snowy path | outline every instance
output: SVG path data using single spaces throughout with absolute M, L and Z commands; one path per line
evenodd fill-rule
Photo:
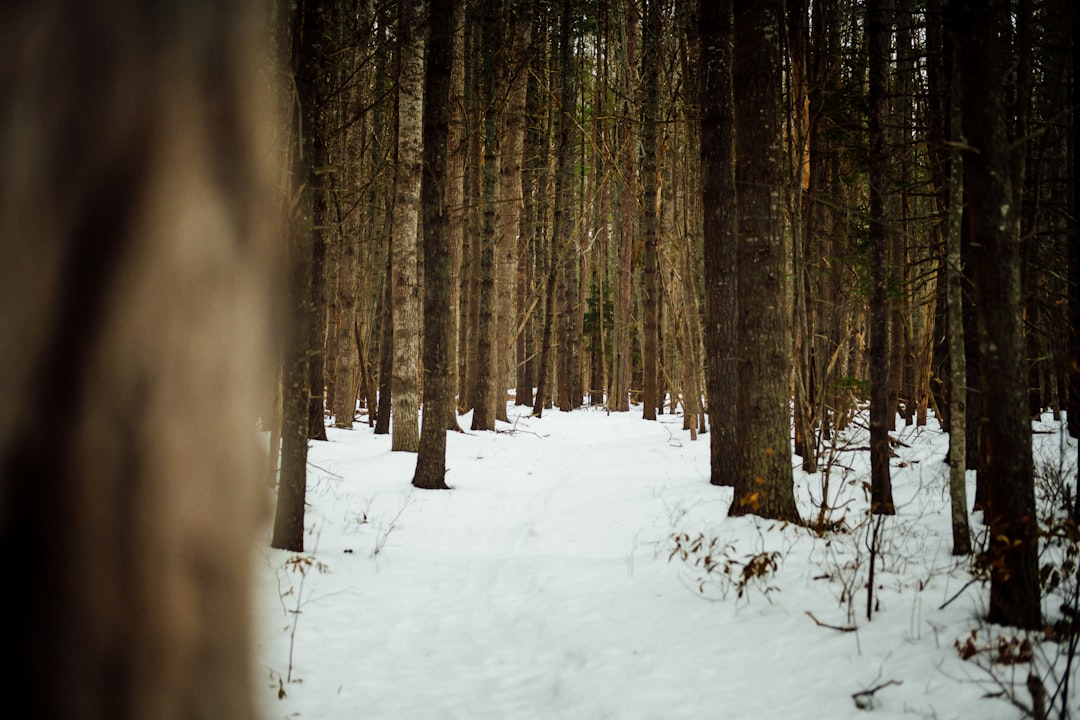
M 832 589 L 811 579 L 814 542 L 793 530 L 780 534 L 788 553 L 779 601 L 707 602 L 686 588 L 686 568 L 667 561 L 672 531 L 726 527 L 743 548 L 761 543 L 753 522 L 724 520 L 729 492 L 707 485 L 708 437 L 691 444 L 674 416 L 645 424 L 639 416 L 583 411 L 518 419 L 514 433 L 450 434 L 448 456 L 450 492 L 420 492 L 409 487 L 415 456 L 389 452 L 389 438 L 372 436 L 367 428 L 330 432 L 331 442 L 312 445 L 308 550 L 327 570 L 301 578 L 282 569 L 288 554 L 264 550 L 260 684 L 267 688 L 266 717 L 337 718 L 726 718 L 859 717 L 850 694 L 871 685 L 883 668 L 920 687 L 893 693 L 895 716 L 933 708 L 939 717 L 963 716 L 941 711 L 958 702 L 943 672 L 927 666 L 927 649 L 945 656 L 926 626 L 914 627 L 912 598 L 897 603 L 895 617 L 852 635 L 820 629 L 805 616 L 806 609 L 835 623 L 844 620 Z M 270 699 L 289 667 L 289 639 L 299 598 L 292 675 L 284 700 Z M 973 684 L 964 695 L 976 699 L 982 691 Z

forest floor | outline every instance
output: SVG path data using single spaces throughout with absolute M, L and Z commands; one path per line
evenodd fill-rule
M 530 418 L 527 408 L 509 407 L 511 421 L 496 432 L 448 435 L 448 492 L 412 489 L 415 455 L 390 452 L 390 436 L 375 436 L 365 423 L 350 431 L 329 429 L 329 442 L 311 443 L 305 554 L 269 550 L 269 527 L 257 560 L 257 679 L 265 718 L 581 718 L 748 718 L 883 718 L 1016 718 L 1032 700 L 1025 683 L 1032 669 L 1053 697 L 1068 659 L 1068 644 L 1048 642 L 985 623 L 988 584 L 972 580 L 970 559 L 952 557 L 946 438 L 933 418 L 927 427 L 897 425 L 892 469 L 897 515 L 872 524 L 867 518 L 867 432 L 856 424 L 839 436 L 817 475 L 795 470 L 797 500 L 804 519 L 816 518 L 824 494 L 835 531 L 822 534 L 751 517 L 728 518 L 731 489 L 710 487 L 708 435 L 691 442 L 679 415 L 644 423 L 639 408 L 611 416 L 596 408 Z M 1041 498 L 1050 505 L 1075 478 L 1076 445 L 1048 415 L 1036 424 L 1035 455 Z M 1047 619 L 1060 618 L 1061 595 L 1075 586 L 1075 571 L 1044 599 Z M 866 618 L 872 546 L 876 548 L 871 619 Z M 976 513 L 971 528 L 979 540 L 986 533 Z M 1069 706 L 1080 717 L 1076 679 Z

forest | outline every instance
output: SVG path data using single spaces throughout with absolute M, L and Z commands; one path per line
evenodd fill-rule
M 0 508 L 0 549 L 9 563 L 13 692 L 41 717 L 712 717 L 892 716 L 1077 718 L 1080 675 L 1080 379 L 1079 9 L 1065 0 L 189 0 L 0 2 Z
M 1028 629 L 1042 627 L 1030 420 L 1048 409 L 1061 414 L 1077 396 L 1076 326 L 1075 11 L 1063 0 L 978 3 L 900 0 L 704 3 L 681 0 L 437 0 L 300 2 L 274 19 L 280 53 L 274 67 L 291 122 L 279 136 L 290 163 L 281 189 L 289 236 L 288 300 L 294 322 L 280 374 L 280 420 L 273 423 L 271 471 L 281 473 L 273 545 L 301 551 L 308 441 L 362 421 L 391 436 L 393 451 L 417 453 L 414 486 L 445 489 L 446 431 L 493 431 L 512 406 L 531 407 L 532 415 L 598 405 L 615 414 L 639 405 L 645 421 L 679 412 L 685 430 L 710 444 L 710 483 L 734 488 L 730 513 L 813 524 L 794 507 L 792 467 L 815 473 L 829 439 L 869 407 L 872 514 L 893 514 L 889 453 L 895 427 L 939 423 L 949 434 L 955 554 L 972 553 L 967 504 L 984 512 L 991 532 L 983 556 L 991 578 L 989 620 Z M 966 498 L 966 470 L 978 471 L 974 498 Z

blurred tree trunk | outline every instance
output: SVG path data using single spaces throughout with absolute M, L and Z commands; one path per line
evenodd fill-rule
M 285 119 L 274 112 L 271 83 L 284 82 L 289 69 L 269 63 L 268 3 L 243 1 L 191 0 L 182 3 L 0 2 L 0 205 L 0 548 L 10 563 L 5 608 L 15 619 L 5 636 L 13 661 L 4 674 L 10 714 L 44 719 L 115 720 L 170 718 L 249 720 L 258 716 L 255 692 L 252 541 L 262 531 L 265 503 L 254 424 L 275 356 L 270 329 L 290 325 L 308 276 L 288 289 L 274 262 L 290 242 L 306 256 L 310 229 L 300 222 L 290 239 L 281 221 L 305 175 L 299 163 L 292 179 L 279 175 L 283 153 L 296 153 L 296 137 L 269 137 Z M 296 395 L 305 402 L 297 426 L 306 445 L 306 377 Z M 308 97 L 307 67 L 295 66 L 298 90 Z M 292 352 L 302 356 L 306 335 L 289 337 Z

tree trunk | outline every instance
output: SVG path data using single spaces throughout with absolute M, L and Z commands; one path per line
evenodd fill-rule
M 618 154 L 620 170 L 616 178 L 617 195 L 620 205 L 618 212 L 619 220 L 615 228 L 617 240 L 616 269 L 611 380 L 608 395 L 608 407 L 610 411 L 625 412 L 629 410 L 632 372 L 631 367 L 632 343 L 632 264 L 634 240 L 639 213 L 636 206 L 637 188 L 637 151 L 638 137 L 636 117 L 635 88 L 637 81 L 638 54 L 637 45 L 638 28 L 635 13 L 618 13 L 616 27 L 620 41 L 616 43 L 619 106 L 613 110 L 620 116 Z
M 883 0 L 867 0 L 867 42 L 869 54 L 869 234 L 871 289 L 869 331 L 869 355 L 871 396 L 870 419 L 871 509 L 874 514 L 895 514 L 891 487 L 888 432 L 893 423 L 894 407 L 890 391 L 892 387 L 889 348 L 888 236 L 885 213 L 885 194 L 888 162 L 885 140 L 885 123 L 887 67 L 891 33 Z
M 449 216 L 450 268 L 449 325 L 450 339 L 447 350 L 450 375 L 450 395 L 454 400 L 447 413 L 447 430 L 461 431 L 457 417 L 457 397 L 461 379 L 459 352 L 464 353 L 464 348 L 459 348 L 462 323 L 461 310 L 462 267 L 466 214 L 464 204 L 465 174 L 467 151 L 464 108 L 465 54 L 465 2 L 454 0 L 452 17 L 446 19 L 452 24 L 455 35 L 452 45 L 452 62 L 448 100 L 449 105 L 448 146 L 445 196 L 446 210 Z
M 465 181 L 466 215 L 466 240 L 463 252 L 463 302 L 461 306 L 464 318 L 459 335 L 459 345 L 463 348 L 459 362 L 459 412 L 464 413 L 477 407 L 478 384 L 476 376 L 478 369 L 477 357 L 480 329 L 480 272 L 482 245 L 482 220 L 484 207 L 482 174 L 483 164 L 480 160 L 484 153 L 484 133 L 480 129 L 484 121 L 484 45 L 479 3 L 468 3 L 466 7 L 466 45 L 465 98 L 466 127 L 473 128 L 468 134 L 468 159 Z
M 7 48 L 0 84 L 0 199 L 0 368 L 0 543 L 10 574 L 4 606 L 14 619 L 4 637 L 14 661 L 5 672 L 5 688 L 19 700 L 8 712 L 47 719 L 226 718 L 246 720 L 256 717 L 252 660 L 252 547 L 266 499 L 253 424 L 271 379 L 270 319 L 282 308 L 280 280 L 271 262 L 285 245 L 269 189 L 280 180 L 268 161 L 280 151 L 267 132 L 280 126 L 266 94 L 263 3 L 196 1 L 133 6 L 121 16 L 113 3 L 0 4 L 0 46 Z
M 732 93 L 731 56 L 732 28 L 731 3 L 727 0 L 717 8 L 705 9 L 698 0 L 701 41 L 701 149 L 703 201 L 705 216 L 704 231 L 706 393 L 710 427 L 710 482 L 714 485 L 734 485 L 737 465 L 737 417 L 734 411 L 738 391 L 737 334 L 737 276 L 734 144 L 734 110 Z
M 961 266 L 960 237 L 962 220 L 963 176 L 962 155 L 953 149 L 948 174 L 946 245 L 947 320 L 948 356 L 950 361 L 949 396 L 950 411 L 948 428 L 950 443 L 949 447 L 950 487 L 953 546 L 952 555 L 967 555 L 971 553 L 971 536 L 968 519 L 966 480 L 966 360 L 964 351 L 963 306 L 963 288 L 964 278 Z M 958 147 L 962 141 L 960 130 L 960 113 L 956 96 L 950 98 L 948 121 L 953 147 Z
M 553 264 L 553 260 L 549 258 L 543 265 L 546 270 L 545 289 L 543 300 L 544 306 L 544 313 L 539 365 L 538 366 L 537 388 L 534 400 L 532 415 L 540 419 L 547 400 L 548 375 L 551 359 L 554 326 L 555 322 L 554 311 L 556 288 L 556 270 Z
M 799 521 L 793 493 L 788 385 L 791 369 L 790 316 L 786 309 L 786 263 L 781 200 L 782 169 L 779 101 L 782 84 L 781 40 L 784 25 L 782 0 L 763 0 L 755 4 L 735 3 L 733 25 L 735 42 L 732 70 L 734 92 L 738 251 L 738 317 L 739 359 L 737 416 L 739 453 L 731 515 L 751 514 L 788 521 Z
M 657 260 L 658 225 L 657 216 L 657 184 L 656 143 L 659 85 L 659 53 L 660 12 L 657 0 L 643 0 L 645 21 L 642 36 L 643 115 L 642 132 L 643 242 L 644 246 L 643 295 L 643 419 L 655 421 L 657 408 L 663 401 L 657 381 L 659 342 L 658 314 L 660 305 Z
M 281 470 L 271 547 L 299 552 L 303 551 L 308 440 L 314 435 L 311 360 L 316 351 L 311 344 L 318 333 L 312 328 L 317 322 L 313 286 L 319 275 L 314 269 L 316 225 L 325 216 L 325 204 L 319 216 L 320 199 L 325 200 L 314 163 L 325 157 L 319 132 L 319 111 L 322 94 L 320 79 L 325 70 L 322 36 L 326 20 L 325 11 L 314 2 L 301 2 L 295 9 L 292 31 L 295 40 L 292 62 L 300 122 L 294 133 L 300 146 L 293 175 L 299 185 L 293 192 L 300 193 L 297 213 L 290 220 L 290 302 L 295 324 L 284 354 L 283 381 L 283 417 Z M 323 426 L 321 408 L 317 425 Z
M 331 410 L 336 428 L 352 429 L 360 381 L 357 328 L 358 254 L 361 233 L 360 214 L 353 210 L 347 222 L 340 222 L 337 237 L 337 274 L 334 333 L 333 340 L 335 344 L 334 393 Z M 344 174 L 347 180 L 343 192 L 352 192 L 359 184 L 360 149 L 363 142 L 359 136 L 366 127 L 355 122 L 345 133 L 345 157 L 341 159 L 345 165 Z M 360 99 L 353 98 L 354 103 Z
M 495 431 L 495 398 L 494 387 L 499 374 L 497 366 L 497 316 L 495 291 L 496 251 L 499 209 L 496 200 L 498 141 L 496 117 L 496 61 L 501 58 L 501 35 L 496 31 L 502 10 L 502 0 L 484 0 L 482 8 L 483 117 L 483 145 L 482 188 L 483 216 L 480 243 L 479 266 L 474 270 L 478 273 L 479 307 L 476 367 L 473 376 L 476 388 L 471 430 L 476 431 Z
M 1020 291 L 1020 245 L 1014 189 L 1011 184 L 1010 149 L 1006 129 L 1006 107 L 1003 84 L 1009 4 L 1001 0 L 992 0 L 990 6 L 964 1 L 953 8 L 958 80 L 965 138 L 972 150 L 965 159 L 965 185 L 968 191 L 982 377 L 982 414 L 985 474 L 989 493 L 986 515 L 989 521 L 989 551 L 991 566 L 989 621 L 1030 629 L 1042 627 L 1038 559 L 1038 532 L 1035 510 L 1030 420 L 1027 413 L 1024 353 Z
M 398 133 L 392 251 L 393 276 L 392 287 L 393 300 L 392 447 L 394 451 L 417 452 L 419 444 L 418 406 L 419 400 L 418 382 L 421 317 L 417 246 L 422 155 L 422 125 L 424 66 L 424 40 L 419 28 L 423 13 L 423 0 L 402 0 L 399 5 L 398 30 L 399 52 L 398 101 Z
M 445 489 L 446 419 L 453 410 L 452 384 L 453 368 L 448 348 L 457 340 L 449 321 L 452 313 L 449 220 L 445 196 L 447 181 L 447 141 L 450 110 L 449 94 L 453 56 L 455 4 L 461 4 L 465 0 L 430 0 L 430 35 L 428 43 L 425 75 L 423 137 L 424 168 L 421 191 L 424 219 L 424 344 L 423 348 L 424 386 L 424 409 L 421 434 L 413 485 L 425 489 Z
M 497 316 L 495 370 L 492 374 L 492 393 L 496 419 L 508 422 L 506 398 L 511 376 L 516 379 L 515 367 L 524 358 L 515 358 L 517 317 L 517 303 L 510 300 L 517 297 L 518 244 L 522 225 L 523 197 L 522 166 L 525 136 L 527 83 L 529 64 L 528 50 L 531 39 L 531 14 L 529 4 L 522 0 L 510 0 L 507 10 L 505 59 L 500 65 L 506 97 L 499 164 L 498 199 L 499 206 L 496 269 L 496 296 L 502 300 L 496 302 Z
M 575 134 L 577 99 L 572 29 L 574 10 L 572 0 L 562 0 L 560 14 L 559 56 L 560 102 L 557 111 L 557 168 L 555 180 L 555 201 L 553 234 L 554 248 L 558 249 L 554 261 L 561 283 L 559 323 L 559 371 L 557 375 L 557 401 L 561 411 L 570 411 L 581 402 L 573 399 L 575 368 L 579 362 L 578 285 L 580 279 L 577 235 L 573 219 L 575 186 L 574 170 L 576 150 Z
M 307 342 L 309 373 L 308 431 L 310 439 L 327 441 L 325 416 L 326 408 L 326 380 L 325 376 L 327 311 L 326 273 L 327 237 L 327 224 L 326 181 L 322 171 L 329 163 L 324 141 L 321 136 L 322 130 L 318 117 L 311 119 L 317 124 L 305 125 L 305 130 L 312 128 L 312 141 L 304 145 L 308 147 L 310 168 L 308 174 L 311 191 L 311 279 L 309 289 L 311 297 L 306 309 L 311 317 L 304 322 L 309 335 Z
M 539 353 L 538 338 L 544 315 L 543 291 L 546 278 L 540 269 L 545 231 L 544 215 L 547 171 L 549 159 L 548 147 L 549 135 L 545 130 L 549 114 L 543 111 L 544 92 L 538 79 L 547 73 L 547 54 L 543 49 L 547 44 L 547 13 L 537 10 L 534 20 L 534 52 L 527 86 L 526 109 L 528 124 L 526 136 L 524 184 L 525 205 L 523 226 L 519 256 L 518 310 L 526 319 L 518 334 L 518 358 L 516 404 L 532 406 L 534 402 L 534 388 L 538 380 Z
M 1073 151 L 1071 213 L 1068 228 L 1069 233 L 1067 303 L 1069 328 L 1067 372 L 1068 405 L 1067 422 L 1070 435 L 1075 438 L 1080 438 L 1080 175 L 1076 155 L 1080 148 L 1080 113 L 1074 109 L 1080 107 L 1080 82 L 1076 81 L 1080 72 L 1080 22 L 1080 13 L 1074 13 L 1071 31 L 1073 44 L 1072 63 L 1073 76 L 1072 99 L 1074 110 L 1072 117 L 1072 147 Z M 1080 492 L 1078 490 L 1074 507 L 1074 519 L 1080 520 Z M 1078 446 L 1078 461 L 1080 461 L 1080 446 Z
M 814 428 L 814 391 L 811 356 L 814 339 L 808 310 L 810 305 L 808 267 L 806 248 L 809 242 L 806 229 L 809 225 L 810 205 L 804 191 L 808 189 L 810 180 L 809 146 L 810 138 L 810 104 L 808 94 L 808 17 L 809 3 L 803 0 L 790 4 L 788 11 L 788 32 L 791 60 L 789 64 L 791 119 L 788 124 L 791 129 L 788 144 L 792 168 L 788 205 L 793 227 L 792 238 L 793 308 L 794 452 L 802 458 L 802 470 L 807 473 L 817 473 L 817 443 Z
M 388 233 L 389 240 L 385 272 L 383 300 L 379 314 L 380 339 L 379 348 L 379 379 L 377 416 L 374 434 L 390 434 L 391 424 L 393 389 L 392 385 L 393 365 L 393 289 L 392 235 Z

